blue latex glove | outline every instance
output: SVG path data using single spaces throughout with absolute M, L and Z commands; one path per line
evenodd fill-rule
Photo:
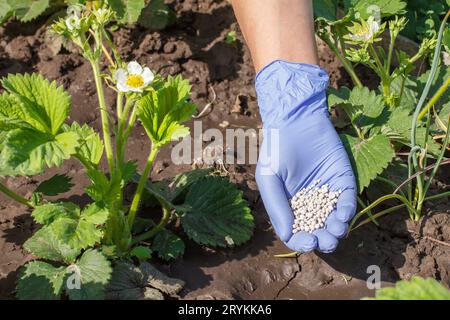
M 315 65 L 276 60 L 259 72 L 256 78 L 256 88 L 261 117 L 263 121 L 264 137 L 261 147 L 256 172 L 256 179 L 261 196 L 273 226 L 280 239 L 291 249 L 301 252 L 306 252 L 316 249 L 326 253 L 334 251 L 338 244 L 338 239 L 346 234 L 349 220 L 354 216 L 356 208 L 356 185 L 354 175 L 345 149 L 329 117 L 326 98 L 326 90 L 329 80 L 326 71 Z M 294 217 L 288 201 L 297 191 L 308 186 L 320 178 L 319 186 L 327 183 L 332 191 L 342 190 L 336 208 L 328 217 L 323 228 L 310 233 L 302 231 L 292 234 Z

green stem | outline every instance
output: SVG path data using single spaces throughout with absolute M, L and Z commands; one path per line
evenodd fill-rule
M 143 191 L 154 160 L 160 148 L 153 145 L 152 146 L 146 165 L 142 174 L 139 181 L 136 191 L 131 204 L 129 213 L 128 218 L 128 222 L 130 229 L 132 228 L 134 221 L 136 213 L 138 209 Z
M 390 79 L 388 74 L 383 66 L 379 57 L 375 49 L 371 43 L 368 47 L 375 61 L 378 70 L 377 74 L 378 73 L 381 78 L 383 90 L 383 94 L 386 99 L 389 98 L 390 92 Z
M 346 45 L 344 39 L 341 35 L 346 33 L 342 26 L 337 25 L 336 27 L 337 35 L 338 33 L 339 43 L 343 57 L 347 56 L 346 55 Z M 336 42 L 337 44 L 337 41 Z
M 387 184 L 394 188 L 394 190 L 396 190 L 398 186 L 393 182 L 388 179 L 385 178 L 381 176 L 377 176 L 379 177 L 375 177 L 377 178 L 375 179 L 379 181 Z M 399 191 L 405 198 L 406 196 L 402 190 L 400 188 Z
M 430 72 L 425 87 L 417 104 L 413 115 L 410 139 L 410 143 L 412 147 L 410 154 L 410 158 L 412 155 L 412 167 L 410 161 L 408 162 L 409 170 L 409 174 L 413 169 L 417 171 L 418 165 L 417 156 L 413 152 L 413 150 L 416 145 L 416 138 L 417 124 L 422 107 L 429 92 L 437 70 L 440 59 L 440 55 L 442 44 L 442 39 L 444 31 L 446 27 L 446 22 L 450 15 L 450 9 L 445 16 L 441 24 L 439 31 L 433 60 Z M 418 208 L 420 209 L 423 201 L 423 198 L 426 194 L 423 189 L 423 178 L 420 174 L 417 178 L 418 191 L 416 199 L 417 199 Z M 433 173 L 429 176 L 429 180 L 425 189 L 427 190 L 434 175 Z M 416 211 L 415 220 L 420 219 L 420 211 L 418 215 Z M 439 166 L 436 166 L 432 172 L 436 172 Z M 445 144 L 443 150 L 445 152 Z
M 104 93 L 103 84 L 102 84 L 100 68 L 99 63 L 97 59 L 90 61 L 94 74 L 100 110 L 102 124 L 103 136 L 105 147 L 106 155 L 110 172 L 112 173 L 114 169 L 114 161 L 112 147 L 110 132 L 109 122 Z
M 31 208 L 34 208 L 34 205 L 29 201 L 25 198 L 21 196 L 4 185 L 5 184 L 0 183 L 0 192 L 2 192 L 14 200 Z
M 425 201 L 431 201 L 440 199 L 445 197 L 449 197 L 450 195 L 450 191 L 448 191 L 438 194 L 430 196 L 425 198 Z
M 353 128 L 354 128 L 358 136 L 361 140 L 365 140 L 364 134 L 363 134 L 361 130 L 357 125 L 353 124 Z
M 438 170 L 443 159 L 446 151 L 446 147 L 449 142 L 450 136 L 450 130 L 447 130 L 445 138 L 443 142 L 442 149 L 436 162 L 432 172 L 431 173 L 428 178 L 428 180 L 424 188 L 424 194 L 426 194 L 427 193 L 433 179 Z M 448 117 L 449 121 L 450 121 L 450 116 Z
M 351 228 L 357 220 L 368 211 L 385 201 L 391 199 L 397 199 L 403 202 L 411 211 L 411 212 L 415 212 L 415 210 L 411 205 L 409 201 L 404 196 L 396 194 L 390 194 L 383 196 L 376 200 L 357 214 L 355 216 L 352 220 L 350 224 Z
M 396 211 L 406 206 L 404 205 L 406 204 L 401 204 L 396 206 L 395 206 L 381 211 L 373 215 L 374 218 L 379 218 L 384 215 L 388 214 L 388 213 Z M 450 191 L 448 191 L 443 193 L 431 196 L 425 198 L 425 201 L 431 201 L 440 199 L 446 197 L 450 196 Z M 354 223 L 353 222 L 349 228 L 349 229 L 348 233 L 372 221 L 370 220 L 372 219 L 365 219 L 355 227 L 353 228 Z
M 418 116 L 418 120 L 420 121 L 428 112 L 430 109 L 444 93 L 450 85 L 450 77 L 449 77 L 429 101 L 426 105 L 421 111 Z
M 402 204 L 395 206 L 381 211 L 373 215 L 373 217 L 374 219 L 379 218 L 384 215 L 389 213 L 394 212 L 405 207 L 405 204 Z M 349 229 L 347 235 L 352 231 L 366 224 L 372 220 L 370 219 L 366 219 L 357 225 L 358 226 L 353 227 L 354 223 L 352 223 L 349 227 Z
M 396 35 L 395 37 L 391 31 L 391 33 L 390 42 L 388 50 L 388 57 L 386 61 L 385 70 L 386 70 L 386 74 L 390 74 L 392 57 L 393 52 L 396 39 Z
M 119 53 L 119 49 L 118 51 L 117 47 L 106 30 L 104 30 L 103 35 L 112 51 L 114 56 L 114 58 L 117 63 L 119 67 L 122 67 L 123 62 L 122 61 L 121 55 Z
M 442 43 L 442 39 L 444 31 L 446 27 L 446 22 L 450 15 L 450 9 L 445 16 L 441 24 L 438 35 L 437 42 L 434 53 L 431 69 L 427 81 L 423 90 L 420 98 L 416 106 L 415 111 L 413 115 L 412 122 L 410 138 L 410 143 L 412 147 L 416 146 L 416 132 L 417 122 L 419 119 L 419 115 L 426 98 L 429 92 L 437 70 L 440 59 L 440 55 Z M 412 159 L 415 170 L 417 167 L 417 159 L 415 155 Z
M 120 119 L 122 117 L 123 107 L 123 95 L 120 91 L 117 95 L 117 100 L 116 104 L 117 114 L 118 119 Z
M 399 192 L 400 192 L 400 194 L 406 198 L 406 196 L 404 192 L 400 189 L 399 190 L 398 187 L 395 183 L 383 177 L 380 176 L 375 179 L 382 182 L 383 182 L 389 185 L 394 188 L 394 191 L 398 189 Z M 412 216 L 413 218 L 413 212 L 410 212 L 408 208 L 408 212 L 411 218 Z M 395 195 L 395 192 L 394 193 Z
M 367 210 L 367 214 L 371 220 L 375 225 L 379 226 L 379 224 L 373 217 L 373 215 L 370 209 L 368 212 Z M 367 206 L 358 195 L 357 200 L 357 201 L 363 209 L 367 207 Z
M 137 116 L 137 108 L 135 107 L 132 112 L 129 119 L 127 127 L 125 130 L 123 137 L 124 137 L 124 141 L 127 141 L 130 135 L 136 120 Z
M 128 124 L 124 132 L 122 126 L 122 130 L 121 134 L 122 144 L 120 149 L 118 149 L 118 157 L 120 160 L 122 164 L 124 160 L 125 146 L 131 133 L 131 131 L 136 120 L 137 112 L 136 106 L 132 112 L 129 119 Z M 125 126 L 125 124 L 122 125 Z
M 426 123 L 426 129 L 424 145 L 423 153 L 423 159 L 422 163 L 419 168 L 421 170 L 418 172 L 422 172 L 424 173 L 419 173 L 421 184 L 422 187 L 425 181 L 425 169 L 427 165 L 427 154 L 428 156 L 427 147 L 428 139 L 429 135 L 430 125 L 431 120 L 430 113 L 428 113 L 428 117 Z M 427 191 L 427 188 L 423 188 L 421 191 L 419 188 L 418 193 L 419 195 L 417 199 L 416 212 L 415 220 L 417 221 L 420 218 L 422 210 L 423 200 L 426 195 Z M 439 163 L 437 163 L 437 166 L 439 166 Z
M 153 237 L 155 235 L 162 230 L 163 230 L 169 221 L 171 216 L 170 211 L 167 207 L 167 206 L 163 205 L 162 210 L 163 208 L 163 215 L 159 223 L 154 227 L 150 230 L 146 232 L 136 236 L 137 237 L 133 238 L 132 243 L 133 245 Z
M 327 44 L 330 48 L 335 54 L 338 58 L 351 78 L 354 85 L 358 87 L 363 87 L 363 85 L 359 78 L 354 70 L 353 66 L 349 63 L 341 53 L 339 49 L 331 39 L 327 36 L 323 36 L 322 38 Z
M 385 71 L 382 64 L 377 52 L 372 44 L 371 43 L 368 47 L 369 49 L 381 74 L 385 75 Z
M 130 109 L 132 106 L 134 101 L 132 98 L 128 99 L 127 99 L 124 110 L 123 111 L 120 118 L 118 120 L 118 130 L 116 142 L 117 154 L 117 158 L 118 166 L 122 165 L 124 158 L 124 152 L 126 141 L 124 137 L 124 129 L 126 121 L 127 120 Z
M 408 156 L 408 180 L 412 175 L 413 169 L 417 168 L 417 162 L 416 153 L 417 151 L 421 151 L 422 148 L 419 146 L 413 146 L 410 151 L 409 155 Z M 416 189 L 416 193 L 415 197 L 418 194 L 422 195 L 423 187 L 423 178 L 420 174 L 416 177 L 417 183 Z M 412 190 L 412 186 L 410 183 L 408 186 L 408 197 L 409 201 L 414 202 L 416 198 L 413 199 Z M 414 218 L 415 214 L 412 212 L 410 212 L 410 218 Z
M 398 102 L 400 104 L 402 99 L 405 87 L 406 79 L 406 75 L 402 74 L 402 78 L 401 87 L 399 95 Z
M 74 157 L 79 160 L 82 165 L 88 170 L 97 170 L 97 169 L 91 162 L 80 155 L 78 154 L 77 153 Z

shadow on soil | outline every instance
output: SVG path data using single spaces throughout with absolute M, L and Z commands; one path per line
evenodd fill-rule
M 321 259 L 337 271 L 357 279 L 365 280 L 374 273 L 367 269 L 372 266 L 376 266 L 380 268 L 381 281 L 394 282 L 400 279 L 396 270 L 404 265 L 406 259 L 403 255 L 406 250 L 408 244 L 414 240 L 407 228 L 404 218 L 405 214 L 396 213 L 397 216 L 388 217 L 381 219 L 379 228 L 372 224 L 367 224 L 350 233 L 348 238 L 342 239 L 336 251 L 331 254 L 317 254 Z

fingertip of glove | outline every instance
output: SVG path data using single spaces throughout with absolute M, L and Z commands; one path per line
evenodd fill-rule
M 336 250 L 338 243 L 339 242 L 337 238 L 324 229 L 320 229 L 313 232 L 313 233 L 317 238 L 318 244 L 317 249 L 321 252 L 326 253 L 330 253 Z
M 285 242 L 288 247 L 293 250 L 304 253 L 312 251 L 317 248 L 317 237 L 313 234 L 302 231 L 297 233 L 296 233 L 292 236 L 288 242 Z
M 343 222 L 347 222 L 355 215 L 356 209 L 356 193 L 354 189 L 346 189 L 340 196 L 338 200 L 337 207 L 336 218 L 341 221 Z
M 332 235 L 339 239 L 340 238 L 344 237 L 347 233 L 348 228 L 348 224 L 341 221 L 336 218 L 336 211 L 334 211 L 327 220 L 326 223 L 326 230 Z

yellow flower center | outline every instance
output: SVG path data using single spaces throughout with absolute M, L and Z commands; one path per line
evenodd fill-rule
M 137 74 L 129 74 L 126 83 L 129 87 L 135 88 L 139 88 L 143 86 L 144 84 L 144 80 L 142 76 Z

